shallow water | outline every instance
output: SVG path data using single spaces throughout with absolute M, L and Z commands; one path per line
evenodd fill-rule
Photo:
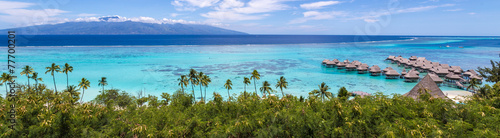
M 227 92 L 223 86 L 227 79 L 231 79 L 233 83 L 233 89 L 230 93 L 238 93 L 243 91 L 243 77 L 249 77 L 254 69 L 258 70 L 261 75 L 261 79 L 257 81 L 257 87 L 261 86 L 263 81 L 269 81 L 275 90 L 275 85 L 280 76 L 285 76 L 289 84 L 288 88 L 283 91 L 287 94 L 307 96 L 310 91 L 316 89 L 322 81 L 333 89 L 329 90 L 334 93 L 342 86 L 346 87 L 349 91 L 364 91 L 369 93 L 382 92 L 386 94 L 403 94 L 409 91 L 416 83 L 406 83 L 401 79 L 389 80 L 382 76 L 372 76 L 325 67 L 320 64 L 323 59 L 358 60 L 371 66 L 378 65 L 383 69 L 389 66 L 401 72 L 402 68 L 383 60 L 390 55 L 400 55 L 406 58 L 413 56 L 425 57 L 429 60 L 461 67 L 465 70 L 475 69 L 479 66 L 490 66 L 490 61 L 499 59 L 500 41 L 497 37 L 415 37 L 414 39 L 389 41 L 349 43 L 284 44 L 238 45 L 208 45 L 128 46 L 68 46 L 16 47 L 16 56 L 17 74 L 24 65 L 31 65 L 49 88 L 53 88 L 52 75 L 44 73 L 46 67 L 53 63 L 63 66 L 66 62 L 74 67 L 74 71 L 69 74 L 69 85 L 77 85 L 82 76 L 90 80 L 91 86 L 85 93 L 84 100 L 88 101 L 94 98 L 102 88 L 97 85 L 101 77 L 107 77 L 109 85 L 104 88 L 117 88 L 135 95 L 141 90 L 145 90 L 147 94 L 159 96 L 163 92 L 171 93 L 180 88 L 176 83 L 181 74 L 188 74 L 190 67 L 202 72 L 211 76 L 212 82 L 207 89 L 208 97 L 212 97 L 212 92 L 218 92 L 226 98 Z M 62 90 L 66 85 L 66 75 L 59 72 L 56 76 L 58 90 Z M 18 76 L 17 82 L 26 82 L 26 76 Z M 246 87 L 249 92 L 254 92 L 254 83 Z M 194 89 L 197 97 L 201 95 L 197 85 Z M 3 61 L 1 65 L 2 71 L 6 71 L 6 65 Z M 456 89 L 442 86 L 442 90 L 454 90 Z M 191 85 L 186 89 L 191 90 Z M 282 95 L 278 90 L 277 95 Z M 452 47 L 444 47 L 448 44 Z M 461 45 L 465 48 L 457 48 Z

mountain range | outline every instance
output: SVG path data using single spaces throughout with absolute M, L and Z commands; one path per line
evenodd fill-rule
M 101 17 L 94 20 L 86 21 L 74 21 L 56 24 L 44 25 L 39 25 L 7 29 L 1 30 L 1 32 L 5 32 L 9 30 L 15 30 L 17 34 L 30 35 L 130 35 L 134 34 L 143 35 L 151 34 L 166 35 L 246 35 L 247 33 L 226 29 L 209 25 L 188 23 L 173 23 L 157 22 L 143 22 L 135 20 L 132 20 L 117 16 L 110 16 L 106 17 Z

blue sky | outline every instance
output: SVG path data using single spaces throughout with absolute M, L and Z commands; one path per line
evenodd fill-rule
M 224 28 L 255 34 L 311 34 L 344 35 L 479 35 L 486 36 L 491 35 L 500 36 L 500 7 L 500 1 L 496 0 L 369 0 L 227 0 L 65 0 L 35 1 L 22 0 L 10 1 L 0 0 L 0 29 L 37 24 L 59 23 L 104 16 L 114 15 L 141 20 L 147 19 L 166 20 L 183 23 L 187 22 L 213 25 Z

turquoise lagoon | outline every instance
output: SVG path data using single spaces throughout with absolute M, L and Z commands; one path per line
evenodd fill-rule
M 159 96 L 162 92 L 172 93 L 179 88 L 177 80 L 181 75 L 188 73 L 191 68 L 201 71 L 210 76 L 212 81 L 207 89 L 208 97 L 212 97 L 212 92 L 217 92 L 227 98 L 227 91 L 223 86 L 227 79 L 232 79 L 233 85 L 232 94 L 244 91 L 243 77 L 250 77 L 252 70 L 258 70 L 261 75 L 261 79 L 257 81 L 257 91 L 264 81 L 268 81 L 274 86 L 280 76 L 284 76 L 290 84 L 284 93 L 299 96 L 307 96 L 309 92 L 317 88 L 323 81 L 332 88 L 331 92 L 336 93 L 340 87 L 345 87 L 350 91 L 362 91 L 370 93 L 381 92 L 385 94 L 403 94 L 409 91 L 417 83 L 406 83 L 401 79 L 389 80 L 382 76 L 369 76 L 369 74 L 359 74 L 322 66 L 321 61 L 325 59 L 358 60 L 371 66 L 376 64 L 382 68 L 392 67 L 401 72 L 402 68 L 383 60 L 390 55 L 400 55 L 406 58 L 413 56 L 425 57 L 429 60 L 452 65 L 461 66 L 463 70 L 474 69 L 480 66 L 490 66 L 490 61 L 499 59 L 500 45 L 499 37 L 410 37 L 404 40 L 392 40 L 360 42 L 324 43 L 290 44 L 248 44 L 226 45 L 132 45 L 116 45 L 56 46 L 20 46 L 16 48 L 16 59 L 17 73 L 21 72 L 20 68 L 25 65 L 30 65 L 40 74 L 48 88 L 53 88 L 52 75 L 44 73 L 46 67 L 53 63 L 63 66 L 66 62 L 74 67 L 74 71 L 69 74 L 69 85 L 77 85 L 83 76 L 91 81 L 91 87 L 85 91 L 84 100 L 88 101 L 94 98 L 102 88 L 98 86 L 98 80 L 102 77 L 107 77 L 109 85 L 104 88 L 108 89 L 113 88 L 123 90 L 133 95 L 142 90 L 147 94 Z M 59 73 L 55 74 L 58 90 L 62 90 L 66 85 L 66 74 Z M 17 82 L 27 83 L 26 76 L 18 76 Z M 200 87 L 195 85 L 194 90 L 196 97 L 200 96 Z M 246 87 L 249 92 L 254 92 L 254 83 Z M 6 72 L 6 61 L 1 64 L 2 71 Z M 444 90 L 458 90 L 445 86 L 440 86 Z M 279 90 L 277 91 L 276 95 L 282 95 Z M 191 85 L 186 89 L 191 92 Z

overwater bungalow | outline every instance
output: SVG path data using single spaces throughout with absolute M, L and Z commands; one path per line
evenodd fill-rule
M 367 64 L 366 67 L 363 63 L 363 65 L 360 65 L 360 66 L 356 68 L 358 72 L 358 74 L 363 74 L 367 72 L 368 68 Z
M 395 70 L 392 69 L 390 70 L 385 73 L 386 77 L 386 79 L 395 79 L 399 77 L 401 75 Z
M 440 66 L 444 69 L 448 70 L 450 67 L 448 64 L 440 64 Z
M 417 57 L 415 56 L 411 56 L 409 59 L 409 60 L 414 61 L 418 60 L 417 59 Z
M 348 71 L 352 71 L 356 70 L 356 66 L 355 65 L 351 63 L 352 64 L 347 64 L 345 67 L 347 72 Z
M 462 89 L 466 87 L 461 83 L 457 81 L 456 80 L 455 85 L 456 87 Z
M 467 70 L 464 74 L 463 72 L 463 76 L 467 79 L 471 77 L 470 76 L 474 75 L 478 75 L 477 74 L 474 70 Z
M 438 67 L 435 72 L 439 77 L 443 77 L 447 75 L 448 73 L 449 75 L 449 71 L 445 69 L 441 68 L 443 67 Z
M 404 67 L 401 73 L 400 78 L 404 78 L 404 75 L 408 74 L 407 73 L 406 69 Z
M 454 82 L 460 80 L 460 76 L 457 75 L 451 72 L 445 76 L 445 79 L 449 82 Z
M 338 64 L 340 61 L 338 59 L 333 59 L 332 61 L 336 63 L 334 64 Z
M 337 64 L 337 68 L 339 69 L 343 69 L 347 66 L 346 65 L 344 62 L 340 62 Z
M 325 59 L 322 61 L 323 66 L 324 65 L 329 61 L 331 60 Z
M 380 67 L 376 65 L 373 65 L 373 66 L 369 68 L 370 75 L 373 76 L 379 76 L 381 72 Z
M 421 94 L 425 94 L 425 92 L 429 93 L 432 97 L 437 98 L 443 98 L 441 99 L 447 98 L 446 96 L 441 90 L 438 86 L 432 79 L 429 75 L 426 75 L 422 80 L 415 85 L 409 92 L 404 94 L 403 96 L 411 97 L 412 98 L 418 100 Z
M 326 67 L 334 67 L 338 64 L 336 62 L 332 61 L 327 61 L 326 63 Z
M 481 85 L 483 78 L 477 75 L 473 75 L 469 77 L 472 79 L 473 78 L 477 80 Z
M 387 58 L 386 59 L 386 60 L 390 60 L 391 61 L 395 60 L 396 57 L 395 56 L 391 56 L 391 55 Z
M 382 74 L 384 74 L 390 70 L 394 70 L 393 69 L 392 67 L 386 67 L 386 68 L 382 70 Z
M 346 65 L 351 63 L 350 62 L 348 59 L 347 59 L 343 61 Z
M 405 78 L 405 82 L 414 82 L 418 81 L 419 78 L 418 71 L 411 70 L 403 77 Z
M 431 62 L 432 66 L 435 67 L 436 67 L 440 66 L 439 62 Z

